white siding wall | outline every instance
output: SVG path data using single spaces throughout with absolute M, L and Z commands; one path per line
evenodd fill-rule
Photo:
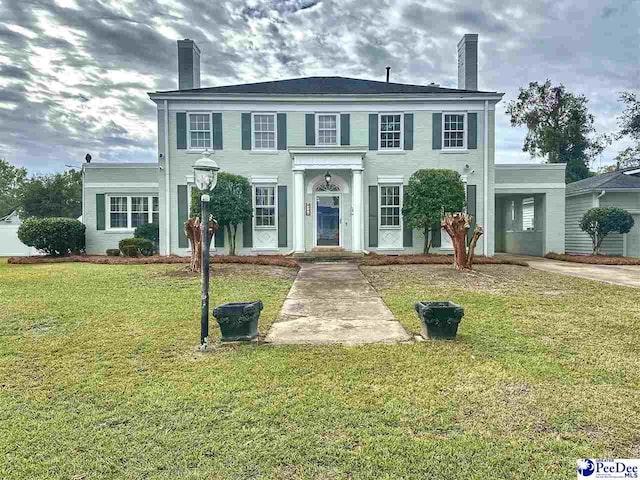
M 590 237 L 580 229 L 580 222 L 585 212 L 594 206 L 594 197 L 592 193 L 581 195 L 566 197 L 566 253 L 588 254 L 592 252 L 592 243 Z

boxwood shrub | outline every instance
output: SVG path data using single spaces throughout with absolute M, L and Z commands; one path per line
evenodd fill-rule
M 134 237 L 147 239 L 153 242 L 153 247 L 156 252 L 159 250 L 159 224 L 155 223 L 144 223 L 135 228 Z
M 18 237 L 22 243 L 35 248 L 49 255 L 59 256 L 71 253 L 80 253 L 84 251 L 85 247 L 85 225 L 76 219 L 52 217 L 54 218 L 28 218 L 22 222 L 18 230 Z
M 154 250 L 153 242 L 143 238 L 139 238 L 134 237 L 130 238 L 125 238 L 119 242 L 119 248 L 123 255 L 128 256 L 136 256 L 139 254 L 146 256 L 152 255 Z
M 109 256 L 120 256 L 120 252 L 121 253 L 119 249 L 107 249 L 106 251 L 106 255 Z

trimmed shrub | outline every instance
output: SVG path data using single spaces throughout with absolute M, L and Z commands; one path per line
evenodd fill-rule
M 592 254 L 599 255 L 602 242 L 609 233 L 617 233 L 624 234 L 629 232 L 634 225 L 634 221 L 632 215 L 624 209 L 613 207 L 596 207 L 588 210 L 583 216 L 580 223 L 580 228 L 589 235 L 592 241 Z
M 123 255 L 130 256 L 136 256 L 139 254 L 146 256 L 151 256 L 154 250 L 152 241 L 142 238 L 131 237 L 133 238 L 125 238 L 119 242 L 119 248 Z
M 18 237 L 22 243 L 35 248 L 49 255 L 59 256 L 71 253 L 78 253 L 84 251 L 85 247 L 85 226 L 80 221 L 69 218 L 54 218 L 28 218 L 21 224 L 18 230 Z
M 120 256 L 120 250 L 118 249 L 107 249 L 106 251 L 106 255 L 109 256 Z
M 149 240 L 153 243 L 154 250 L 156 253 L 159 249 L 159 225 L 156 223 L 146 223 L 140 225 L 135 229 L 134 233 L 134 237 L 139 238 L 143 238 Z

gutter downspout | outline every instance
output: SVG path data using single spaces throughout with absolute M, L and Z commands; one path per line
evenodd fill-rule
M 168 100 L 164 99 L 164 147 L 165 169 L 165 226 L 166 246 L 165 255 L 170 255 L 171 252 L 170 203 L 170 176 L 169 153 L 169 128 L 168 124 L 169 120 L 168 104 Z
M 484 122 L 483 159 L 483 180 L 484 184 L 483 213 L 485 233 L 485 238 L 483 242 L 483 252 L 484 256 L 488 256 L 489 248 L 489 233 L 492 233 L 489 223 L 489 197 L 490 193 L 489 182 L 489 173 L 488 144 L 489 138 L 488 129 L 489 125 L 488 114 L 488 100 L 485 100 L 484 105 Z

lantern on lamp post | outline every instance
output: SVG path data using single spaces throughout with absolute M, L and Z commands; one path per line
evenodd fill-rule
M 209 158 L 210 152 L 206 149 L 202 157 L 193 164 L 194 176 L 194 181 L 196 186 L 201 192 L 201 223 L 202 259 L 201 263 L 202 267 L 201 325 L 200 348 L 205 350 L 208 340 L 209 312 L 209 256 L 210 244 L 208 235 L 209 219 L 209 209 L 210 195 L 217 183 L 217 175 L 220 168 L 214 160 Z

